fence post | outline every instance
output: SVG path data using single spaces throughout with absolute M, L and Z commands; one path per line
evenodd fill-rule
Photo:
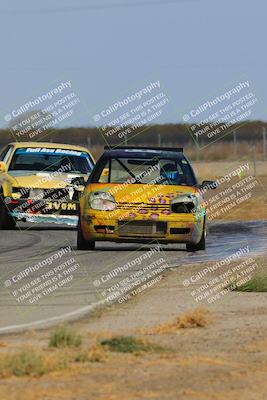
M 197 149 L 197 160 L 198 162 L 200 158 L 199 149 L 199 138 L 197 134 L 196 138 L 197 146 L 196 145 Z
M 237 143 L 236 132 L 234 129 L 233 133 L 233 137 L 234 149 L 234 155 L 236 159 L 237 151 Z
M 160 148 L 161 144 L 161 135 L 159 131 L 158 136 L 158 145 Z
M 88 134 L 87 139 L 87 146 L 89 150 L 91 147 L 91 138 Z

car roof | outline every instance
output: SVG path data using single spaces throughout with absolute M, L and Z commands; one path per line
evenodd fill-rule
M 130 157 L 147 158 L 148 156 L 155 157 L 159 156 L 173 159 L 173 158 L 177 159 L 178 158 L 184 158 L 183 149 L 181 148 L 177 148 L 155 147 L 124 147 L 120 146 L 122 147 L 117 147 L 112 149 L 105 147 L 105 151 L 103 155 L 106 158 L 126 157 Z
M 89 154 L 89 150 L 84 147 L 80 146 L 73 145 L 69 144 L 56 143 L 46 142 L 14 142 L 9 144 L 12 145 L 16 148 L 28 148 L 26 147 L 35 148 L 43 147 L 50 148 L 62 149 L 75 150 L 84 152 L 88 152 Z

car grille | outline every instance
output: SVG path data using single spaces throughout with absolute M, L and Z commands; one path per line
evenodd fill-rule
M 18 188 L 13 192 L 17 192 L 21 194 L 21 199 L 26 199 L 54 201 L 62 201 L 66 202 L 75 201 L 79 201 L 81 193 L 82 192 L 78 191 L 71 187 L 66 187 L 68 188 L 53 189 L 55 188 L 47 189 L 40 189 L 22 188 Z
M 117 210 L 118 209 L 130 210 L 132 211 L 137 210 L 144 209 L 152 211 L 159 211 L 170 210 L 170 205 L 168 204 L 163 204 L 157 203 L 153 204 L 149 203 L 127 203 L 119 202 L 121 203 L 116 203 Z
M 129 236 L 142 235 L 151 237 L 156 235 L 157 236 L 164 236 L 167 232 L 167 223 L 165 222 L 160 221 L 156 222 L 152 221 L 120 221 L 118 224 L 118 230 L 119 236 Z
M 60 189 L 48 189 L 44 190 L 44 199 L 47 199 L 51 201 L 70 201 L 70 193 L 68 189 L 64 188 Z

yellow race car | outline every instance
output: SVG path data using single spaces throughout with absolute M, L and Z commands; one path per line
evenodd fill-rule
M 206 238 L 206 213 L 204 200 L 202 194 L 203 188 L 216 188 L 215 182 L 205 181 L 199 186 L 192 168 L 182 149 L 160 148 L 118 147 L 114 149 L 107 149 L 98 161 L 89 179 L 80 203 L 80 207 L 77 240 L 77 248 L 94 250 L 96 241 L 131 242 L 147 243 L 154 241 L 161 243 L 185 243 L 188 251 L 204 250 Z
M 0 229 L 11 229 L 15 227 L 17 220 L 28 222 L 53 222 L 73 225 L 77 225 L 78 217 L 78 208 L 80 197 L 83 192 L 86 182 L 95 164 L 93 157 L 86 148 L 70 145 L 50 143 L 30 142 L 17 142 L 7 145 L 0 155 Z

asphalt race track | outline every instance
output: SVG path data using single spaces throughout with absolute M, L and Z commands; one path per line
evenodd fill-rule
M 156 279 L 158 273 L 152 274 L 152 270 L 164 271 L 171 267 L 177 267 L 187 264 L 200 264 L 206 261 L 214 261 L 224 259 L 242 248 L 248 247 L 250 256 L 260 254 L 267 251 L 266 237 L 267 224 L 261 221 L 244 223 L 212 223 L 209 228 L 207 251 L 197 253 L 187 253 L 182 245 L 154 245 L 97 243 L 95 251 L 76 251 L 76 229 L 59 226 L 22 224 L 14 231 L 1 231 L 0 242 L 0 333 L 16 331 L 31 328 L 51 325 L 60 321 L 76 318 L 91 311 L 98 305 L 118 301 L 118 295 L 123 293 L 127 301 L 127 290 L 122 288 L 138 289 L 137 281 L 143 276 Z

